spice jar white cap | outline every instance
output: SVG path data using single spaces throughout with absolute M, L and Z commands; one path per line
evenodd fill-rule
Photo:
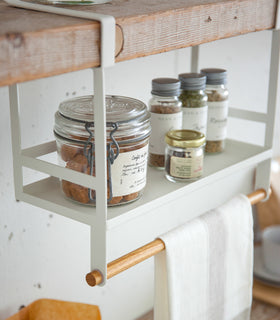
M 157 78 L 152 80 L 152 89 L 151 93 L 154 95 L 163 96 L 167 97 L 168 96 L 176 96 L 180 94 L 180 82 L 178 79 L 172 78 Z
M 181 89 L 186 90 L 204 90 L 206 86 L 206 77 L 204 74 L 200 73 L 182 73 L 184 74 L 179 74 L 179 79 L 181 82 Z
M 201 69 L 201 73 L 206 75 L 206 84 L 213 85 L 217 85 L 226 84 L 227 82 L 227 72 L 225 69 L 211 68 L 204 68 L 206 69 Z

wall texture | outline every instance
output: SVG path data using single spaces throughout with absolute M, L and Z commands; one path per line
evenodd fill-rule
M 131 320 L 151 309 L 153 304 L 153 263 L 151 259 L 111 279 L 105 287 L 89 288 L 84 281 L 84 276 L 89 270 L 89 228 L 84 225 L 15 200 L 13 189 L 12 161 L 8 96 L 8 87 L 0 88 L 1 115 L 0 120 L 0 148 L 1 152 L 0 179 L 0 319 L 4 319 L 17 311 L 19 305 L 26 305 L 38 298 L 50 298 L 89 303 L 100 305 L 103 320 Z M 265 111 L 266 107 L 271 36 L 271 32 L 262 32 L 207 44 L 201 47 L 201 60 L 200 67 L 223 67 L 229 70 L 229 87 L 231 95 L 231 106 L 250 110 Z M 29 146 L 52 139 L 53 116 L 60 101 L 72 97 L 92 93 L 92 73 L 89 69 L 82 71 L 27 83 L 21 85 L 22 109 L 22 124 L 23 147 Z M 125 95 L 137 98 L 147 102 L 150 96 L 150 83 L 152 78 L 165 76 L 177 77 L 178 73 L 190 71 L 190 48 L 121 63 L 107 71 L 107 93 Z M 255 142 L 262 141 L 261 130 L 256 131 L 244 124 L 229 121 L 229 136 Z M 278 112 L 274 146 L 274 156 L 280 156 L 280 124 Z M 25 182 L 31 182 L 40 175 L 28 170 L 25 174 Z M 109 255 L 113 257 L 118 242 L 110 250 Z M 128 242 L 133 246 L 134 238 L 129 236 Z

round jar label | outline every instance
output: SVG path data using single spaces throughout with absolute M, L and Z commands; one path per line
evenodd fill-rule
M 112 190 L 114 197 L 118 196 L 122 196 L 137 192 L 141 190 L 145 187 L 146 183 L 147 162 L 148 148 L 148 144 L 142 148 L 128 152 L 120 153 L 117 158 L 111 167 Z
M 155 154 L 164 155 L 165 151 L 165 135 L 168 131 L 182 128 L 182 112 L 175 113 L 171 114 L 164 114 L 152 113 L 151 111 L 151 120 L 152 132 L 149 143 L 149 151 L 150 153 Z

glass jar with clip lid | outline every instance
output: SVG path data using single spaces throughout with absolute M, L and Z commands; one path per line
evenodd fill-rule
M 148 147 L 148 143 L 151 130 L 150 119 L 150 115 L 145 104 L 138 100 L 129 97 L 113 96 L 106 96 L 106 120 L 107 142 L 107 201 L 109 206 L 127 203 L 136 200 L 142 195 L 146 182 L 146 178 Z M 94 125 L 93 96 L 84 96 L 64 101 L 59 105 L 59 109 L 55 115 L 54 133 L 56 137 L 57 147 L 60 163 L 68 168 L 95 176 L 95 158 Z M 68 198 L 84 204 L 95 204 L 95 191 L 68 181 L 62 180 L 61 184 L 64 195 Z

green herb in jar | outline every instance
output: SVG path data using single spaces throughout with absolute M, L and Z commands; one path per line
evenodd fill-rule
M 186 108 L 198 108 L 207 106 L 207 99 L 205 99 L 205 95 L 203 94 L 201 94 L 200 90 L 194 90 L 186 91 L 188 90 L 183 90 L 179 97 L 179 98 L 182 102 L 182 106 Z
M 179 98 L 182 102 L 183 112 L 183 129 L 199 131 L 206 135 L 207 121 L 207 109 L 208 111 L 207 102 L 207 96 L 204 91 L 206 84 L 206 79 L 205 75 L 197 73 L 186 73 L 178 75 L 181 82 L 181 94 Z

